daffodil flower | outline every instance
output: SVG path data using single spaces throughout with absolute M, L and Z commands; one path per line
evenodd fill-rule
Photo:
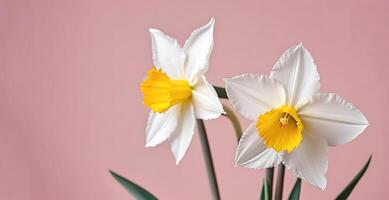
M 151 36 L 152 42 L 153 62 L 155 67 L 148 71 L 148 77 L 141 83 L 141 90 L 144 96 L 144 104 L 151 109 L 146 129 L 146 147 L 151 147 L 159 144 L 168 139 L 177 164 L 180 162 L 188 148 L 192 139 L 196 122 L 196 118 L 201 119 L 213 119 L 217 118 L 224 112 L 215 90 L 206 80 L 204 75 L 208 69 L 209 59 L 213 46 L 213 41 L 214 19 L 211 19 L 209 23 L 194 31 L 186 41 L 182 49 L 177 41 L 157 29 L 149 29 Z
M 285 52 L 274 66 L 269 76 L 249 74 L 244 74 L 225 80 L 226 89 L 228 97 L 233 106 L 245 117 L 254 121 L 244 133 L 237 148 L 235 160 L 238 165 L 250 168 L 269 168 L 282 163 L 297 176 L 324 190 L 326 183 L 326 173 L 328 164 L 327 155 L 328 146 L 335 146 L 349 142 L 358 136 L 368 125 L 368 121 L 360 111 L 341 97 L 333 93 L 319 93 L 320 86 L 318 73 L 313 59 L 308 51 L 300 44 L 289 49 Z

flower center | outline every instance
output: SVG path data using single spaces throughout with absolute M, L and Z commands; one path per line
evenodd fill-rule
M 266 146 L 273 149 L 278 152 L 283 151 L 291 152 L 300 144 L 302 139 L 302 135 L 303 125 L 295 109 L 290 106 L 284 105 L 278 108 L 273 109 L 259 116 L 256 126 L 259 132 L 259 136 L 263 139 Z
M 189 100 L 191 96 L 192 90 L 191 86 L 189 85 L 188 81 L 184 80 L 171 80 L 165 73 L 160 70 L 153 68 L 147 72 L 148 76 L 141 84 L 141 90 L 144 96 L 144 104 L 149 107 L 152 111 L 162 113 L 168 110 L 172 106 Z

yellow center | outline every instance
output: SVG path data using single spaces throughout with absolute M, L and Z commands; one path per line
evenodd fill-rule
M 149 107 L 152 111 L 161 113 L 166 111 L 172 106 L 189 100 L 191 96 L 192 90 L 189 84 L 186 80 L 171 80 L 165 73 L 160 70 L 153 68 L 147 72 L 148 76 L 146 80 L 141 83 L 141 90 L 144 96 L 144 104 Z
M 256 126 L 258 130 L 260 136 L 264 141 L 267 147 L 271 148 L 278 152 L 283 151 L 291 152 L 300 144 L 302 139 L 302 135 L 303 125 L 295 109 L 290 106 L 284 105 L 280 107 L 275 109 L 274 109 L 259 116 Z

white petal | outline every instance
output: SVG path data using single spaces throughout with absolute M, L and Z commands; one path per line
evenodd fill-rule
M 244 116 L 252 121 L 256 121 L 259 115 L 279 106 L 285 104 L 286 97 L 284 88 L 277 80 L 261 75 L 247 74 L 243 74 L 229 79 L 225 79 L 225 86 L 229 100 L 234 107 L 236 109 Z
M 149 29 L 150 35 L 151 33 L 152 44 L 153 60 L 154 64 L 157 69 L 162 69 L 170 78 L 179 79 L 184 78 L 184 70 L 183 68 L 185 61 L 186 56 L 183 50 L 175 39 L 165 34 L 161 31 L 156 29 Z
M 258 169 L 256 168 L 265 168 L 272 167 L 280 163 L 281 159 L 277 152 L 272 149 L 267 148 L 267 147 L 263 142 L 262 138 L 259 136 L 258 131 L 254 123 L 252 123 L 247 129 L 241 138 L 238 145 L 235 158 L 236 164 L 245 167 Z
M 293 171 L 296 176 L 306 181 L 315 186 L 320 187 L 323 191 L 326 186 L 327 181 L 326 178 L 326 174 L 328 167 L 327 151 L 328 147 L 326 142 L 324 138 L 317 136 L 316 137 L 312 134 L 308 133 L 304 130 L 303 134 L 303 138 L 301 144 L 293 151 L 289 155 L 288 153 L 284 154 L 284 158 L 283 162 L 287 169 Z
M 317 92 L 318 92 L 320 87 L 319 76 L 313 59 L 308 50 L 303 47 L 302 43 L 287 50 L 280 58 L 274 66 L 270 75 L 271 78 L 277 79 L 282 83 L 285 88 L 287 95 L 287 104 L 296 106 L 297 108 L 303 104 L 304 104 L 306 100 Z
M 155 146 L 161 143 L 166 140 L 175 129 L 177 125 L 178 110 L 178 106 L 174 106 L 164 113 L 160 113 L 150 112 L 146 128 L 146 147 L 150 147 Z
M 213 17 L 209 22 L 209 23 L 193 31 L 189 37 L 186 41 L 183 48 L 188 57 L 185 69 L 187 78 L 190 82 L 194 81 L 194 77 L 199 74 L 204 74 L 207 70 L 209 62 L 209 58 L 212 51 L 213 45 L 213 39 L 214 21 Z
M 192 99 L 195 110 L 196 116 L 196 118 L 201 119 L 207 120 L 208 119 L 215 119 L 217 118 L 224 112 L 223 107 L 219 99 L 215 90 L 212 85 L 211 85 L 206 81 L 205 77 L 202 77 L 200 81 L 195 85 L 193 90 L 192 93 Z
M 298 110 L 299 117 L 301 116 L 304 126 L 304 131 L 308 131 L 320 135 L 326 139 L 329 145 L 333 146 L 349 142 L 363 132 L 368 125 L 368 122 L 366 118 L 358 109 L 336 94 L 331 93 L 329 94 L 318 94 L 312 97 L 312 100 Z
M 186 104 L 184 104 L 180 105 L 180 109 L 178 117 L 178 122 L 177 127 L 174 132 L 173 132 L 169 138 L 169 140 L 171 144 L 171 149 L 174 155 L 176 160 L 176 165 L 180 162 L 188 148 L 192 139 L 194 132 L 195 125 L 196 121 L 195 116 L 193 105 L 190 103 Z

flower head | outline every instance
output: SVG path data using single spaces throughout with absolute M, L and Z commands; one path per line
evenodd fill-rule
M 266 168 L 275 166 L 281 162 L 297 176 L 322 189 L 326 187 L 326 173 L 328 164 L 327 157 L 327 145 L 334 146 L 349 142 L 355 138 L 368 126 L 368 122 L 364 115 L 355 107 L 336 94 L 330 93 L 319 93 L 320 84 L 316 66 L 308 50 L 300 44 L 287 50 L 274 66 L 269 76 L 262 75 L 244 74 L 225 80 L 227 94 L 232 105 L 244 116 L 254 122 L 247 128 L 239 142 L 235 158 L 237 165 L 252 168 Z
M 144 104 L 151 109 L 146 129 L 146 147 L 156 146 L 168 138 L 177 164 L 183 157 L 190 144 L 195 129 L 196 118 L 203 119 L 214 119 L 220 116 L 224 111 L 221 103 L 218 98 L 215 90 L 206 80 L 204 75 L 208 69 L 209 59 L 213 46 L 213 41 L 214 19 L 211 19 L 209 23 L 194 31 L 186 41 L 182 49 L 177 41 L 156 29 L 150 29 L 152 42 L 153 60 L 155 68 L 148 71 L 148 77 L 141 83 L 141 90 L 144 96 Z

